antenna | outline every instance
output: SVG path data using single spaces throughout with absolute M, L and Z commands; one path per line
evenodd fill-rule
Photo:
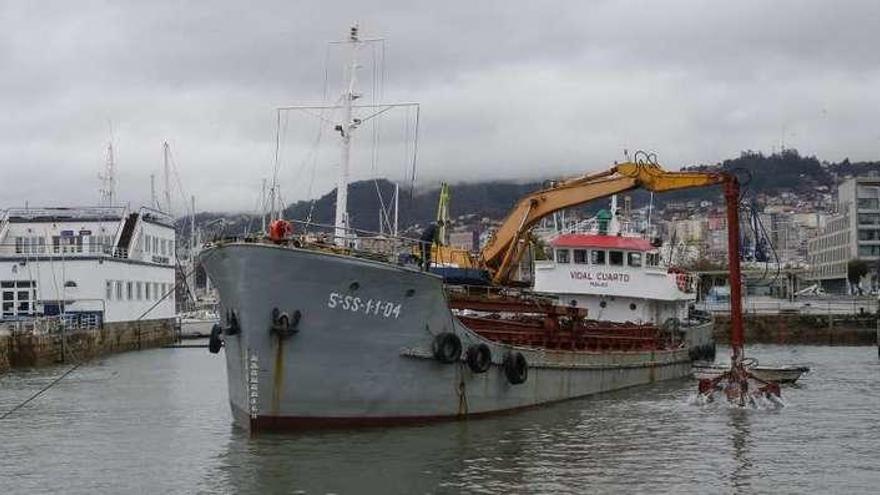
M 101 199 L 101 206 L 105 206 L 110 207 L 114 206 L 116 177 L 115 176 L 115 161 L 112 140 L 112 135 L 111 140 L 108 144 L 107 148 L 104 172 L 98 176 L 101 181 L 101 186 L 99 190 Z

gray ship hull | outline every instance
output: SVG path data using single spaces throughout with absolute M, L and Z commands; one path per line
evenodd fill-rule
M 209 248 L 201 254 L 201 261 L 219 291 L 230 401 L 236 423 L 251 430 L 404 423 L 482 415 L 530 407 L 616 389 L 687 376 L 691 369 L 687 348 L 660 351 L 588 352 L 520 348 L 487 340 L 461 324 L 448 308 L 441 278 L 405 267 L 330 253 L 255 243 L 226 243 Z M 486 343 L 492 351 L 492 364 L 487 372 L 473 373 L 463 360 L 446 365 L 436 360 L 431 352 L 435 335 L 451 331 L 460 338 L 465 349 L 472 343 Z M 526 383 L 510 384 L 501 365 L 504 356 L 511 351 L 521 352 L 529 363 Z M 278 314 L 290 315 L 296 333 L 277 332 Z

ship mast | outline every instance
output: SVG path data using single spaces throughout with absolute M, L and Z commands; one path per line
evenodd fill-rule
M 358 66 L 357 57 L 361 42 L 359 38 L 359 28 L 356 22 L 350 29 L 349 36 L 345 43 L 349 45 L 350 51 L 350 61 L 347 67 L 347 83 L 342 95 L 342 122 L 334 128 L 341 134 L 341 153 L 339 171 L 337 183 L 335 222 L 335 241 L 338 246 L 346 246 L 349 236 L 349 218 L 347 208 L 347 197 L 350 169 L 350 156 L 352 136 L 353 132 L 361 123 L 360 119 L 353 118 L 353 102 L 361 96 L 356 90 L 357 86 L 357 74 Z

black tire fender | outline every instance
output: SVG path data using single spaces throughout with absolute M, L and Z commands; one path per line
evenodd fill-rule
M 504 359 L 503 366 L 506 377 L 511 384 L 515 385 L 525 383 L 528 377 L 528 364 L 526 358 L 519 352 L 509 352 Z
M 492 363 L 492 356 L 491 351 L 488 345 L 484 343 L 474 344 L 469 346 L 466 352 L 466 361 L 471 371 L 477 374 L 487 372 Z
M 461 358 L 462 344 L 458 336 L 450 332 L 442 332 L 434 337 L 432 348 L 433 356 L 439 361 L 446 364 L 454 363 Z
M 222 341 L 220 337 L 223 331 L 221 326 L 219 324 L 215 324 L 212 328 L 209 338 L 208 347 L 210 353 L 215 354 L 219 353 L 222 346 Z

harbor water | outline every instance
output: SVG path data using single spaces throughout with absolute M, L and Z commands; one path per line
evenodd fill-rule
M 268 435 L 252 438 L 233 426 L 227 402 L 225 360 L 202 349 L 160 349 L 104 357 L 84 364 L 44 394 L 0 422 L 0 494 L 79 493 L 565 493 L 876 493 L 880 484 L 880 435 L 876 431 L 880 408 L 880 364 L 874 347 L 756 346 L 746 350 L 762 362 L 803 363 L 813 368 L 799 385 L 782 389 L 787 407 L 777 410 L 741 410 L 718 404 L 700 406 L 693 403 L 696 381 L 682 380 L 624 390 L 493 418 L 410 427 Z M 0 416 L 69 368 L 57 367 L 0 374 Z

